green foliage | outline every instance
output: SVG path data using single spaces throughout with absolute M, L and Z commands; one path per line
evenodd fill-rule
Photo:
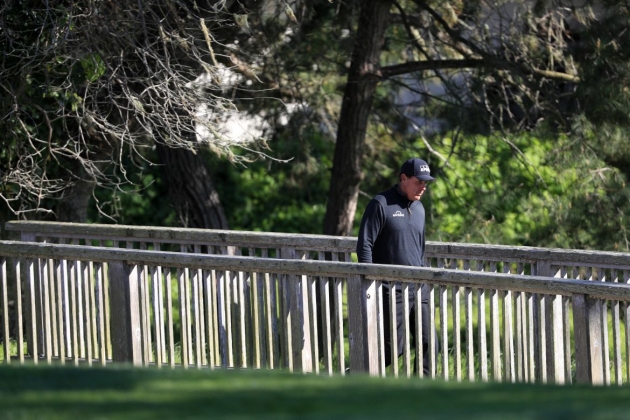
M 601 169 L 607 166 L 594 153 L 575 160 L 577 141 L 568 137 L 550 138 L 522 135 L 505 137 L 493 136 L 488 137 L 476 136 L 461 144 L 458 152 L 451 155 L 442 175 L 430 188 L 431 220 L 428 225 L 430 239 L 439 240 L 572 248 L 591 248 L 607 250 L 628 250 L 628 244 L 624 227 L 628 222 L 628 214 L 623 205 L 629 194 L 623 174 L 613 168 Z M 452 137 L 445 137 L 440 144 L 440 151 L 452 150 Z
M 630 42 L 630 20 L 627 3 L 613 0 L 606 0 L 601 3 L 606 10 L 599 19 L 595 20 L 584 30 L 583 39 L 576 51 L 576 59 L 580 66 L 582 79 L 585 81 L 577 86 L 576 95 L 578 100 L 583 104 L 583 112 L 587 119 L 597 125 L 608 123 L 615 125 L 628 125 L 630 121 L 630 52 L 624 46 Z
M 105 74 L 106 68 L 105 64 L 103 60 L 100 55 L 95 53 L 92 53 L 88 55 L 79 61 L 87 79 L 89 82 L 93 82 Z
M 161 226 L 178 226 L 175 210 L 170 206 L 166 187 L 160 173 L 160 166 L 148 163 L 156 159 L 155 154 L 151 151 L 145 153 L 145 160 L 135 162 L 127 160 L 124 165 L 127 169 L 125 176 L 130 182 L 113 189 L 101 187 L 96 187 L 94 195 L 94 205 L 89 207 L 88 220 L 93 223 L 116 223 L 132 225 Z M 111 167 L 108 176 L 115 177 L 121 176 Z
M 302 139 L 287 138 L 293 134 L 287 131 L 271 143 L 277 146 L 272 155 L 281 158 L 292 159 L 288 164 L 271 160 L 261 160 L 248 164 L 247 167 L 236 166 L 213 157 L 210 161 L 214 181 L 226 213 L 230 228 L 240 230 L 310 233 L 320 233 L 325 211 L 325 200 L 328 184 L 328 175 L 331 164 L 330 158 L 334 144 L 316 133 L 309 133 Z

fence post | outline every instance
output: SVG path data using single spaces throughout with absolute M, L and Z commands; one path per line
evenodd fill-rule
M 582 383 L 600 385 L 604 383 L 603 368 L 602 327 L 602 300 L 588 297 L 589 295 L 579 294 L 573 296 L 573 308 L 576 366 L 576 379 L 578 383 Z
M 535 380 L 538 382 L 546 383 L 548 374 L 547 357 L 549 354 L 546 337 L 548 323 L 547 314 L 548 308 L 546 296 L 534 293 L 534 303 L 533 307 L 534 313 L 534 360 Z M 537 260 L 536 262 L 534 275 L 549 277 L 551 272 L 549 262 L 545 260 Z
M 539 341 L 537 359 L 536 368 L 538 373 L 537 379 L 545 382 L 550 379 L 559 384 L 564 384 L 566 380 L 564 372 L 565 368 L 564 352 L 563 319 L 562 295 L 546 295 L 537 300 L 539 303 L 538 314 L 541 318 L 534 328 L 538 328 L 536 335 Z M 553 273 L 550 260 L 538 260 L 536 263 L 536 276 L 552 277 L 556 278 L 560 277 L 560 271 Z
M 39 290 L 41 280 L 39 275 L 35 275 L 36 266 L 39 271 L 39 260 L 35 259 L 22 260 L 25 264 L 24 267 L 28 269 L 25 272 L 25 282 L 24 311 L 24 324 L 26 327 L 25 336 L 27 344 L 28 352 L 36 363 L 39 354 L 43 354 L 43 333 L 41 316 L 37 315 L 38 304 L 41 302 Z M 35 233 L 29 232 L 21 232 L 20 239 L 23 242 L 36 242 L 36 237 Z
M 134 365 L 142 365 L 142 335 L 140 319 L 140 309 L 138 289 L 139 285 L 139 268 L 136 264 L 132 266 L 122 261 L 116 261 L 109 264 L 110 285 L 111 325 L 112 354 L 114 362 L 130 362 Z
M 549 332 L 549 338 L 552 350 L 550 354 L 553 359 L 553 363 L 551 365 L 553 371 L 550 376 L 556 384 L 564 384 L 567 378 L 565 378 L 564 342 L 563 319 L 563 295 L 554 295 L 556 296 L 551 296 L 550 311 L 547 316 L 552 322 L 552 326 Z
M 312 351 L 311 334 L 310 336 L 311 322 L 308 310 L 309 306 L 308 301 L 308 285 L 307 276 L 303 275 L 285 275 L 284 301 L 286 305 L 286 315 L 289 322 L 287 328 L 290 335 L 290 342 L 286 344 L 291 346 L 292 364 L 288 367 L 292 370 L 301 371 L 305 373 L 314 371 L 314 364 L 319 362 L 313 360 Z M 305 254 L 298 254 L 294 248 L 281 248 L 281 259 L 305 259 Z
M 367 372 L 374 377 L 379 375 L 377 312 L 376 280 L 368 280 L 362 275 L 348 277 L 348 312 L 350 359 L 350 366 L 351 372 Z

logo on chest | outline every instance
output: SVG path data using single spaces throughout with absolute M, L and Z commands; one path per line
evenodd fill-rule
M 393 217 L 404 217 L 404 213 L 403 213 L 400 211 L 396 211 L 393 215 Z

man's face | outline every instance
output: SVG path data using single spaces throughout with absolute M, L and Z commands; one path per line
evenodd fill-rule
M 408 200 L 413 201 L 420 200 L 427 187 L 427 181 L 422 181 L 413 176 L 408 177 L 404 174 L 401 175 L 400 188 L 401 192 L 406 196 Z

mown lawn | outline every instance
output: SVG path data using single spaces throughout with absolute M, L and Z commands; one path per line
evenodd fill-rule
M 630 419 L 630 387 L 610 387 L 556 386 L 465 383 L 451 383 L 415 379 L 373 378 L 356 374 L 345 377 L 320 377 L 269 371 L 235 371 L 134 369 L 126 367 L 88 368 L 15 366 L 1 366 L 0 371 L 0 419 L 183 419 L 200 418 L 223 419 L 399 419 L 403 418 L 434 419 Z

